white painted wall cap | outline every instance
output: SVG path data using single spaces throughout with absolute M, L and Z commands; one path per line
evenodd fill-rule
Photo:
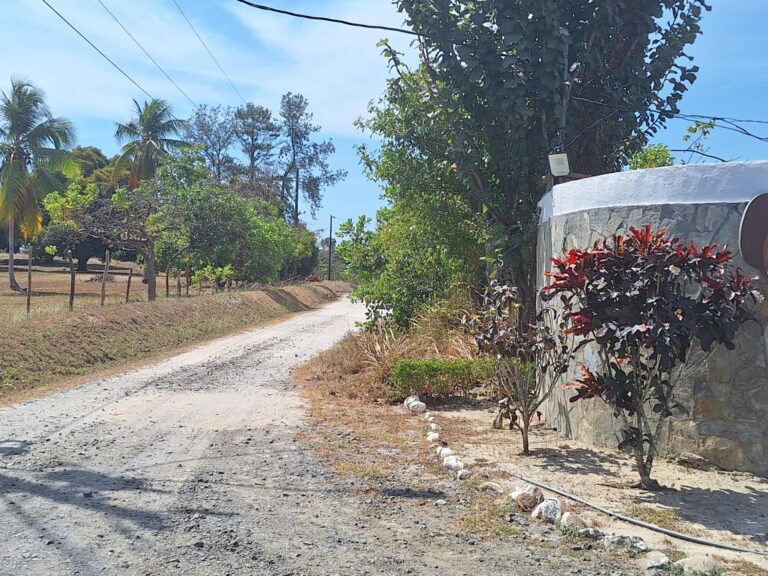
M 539 203 L 541 211 L 541 221 L 545 222 L 554 216 L 592 209 L 624 206 L 676 204 L 739 203 L 747 202 L 755 196 L 768 191 L 768 161 L 736 162 L 710 164 L 695 164 L 619 172 L 573 181 L 555 186 L 551 192 L 546 194 Z

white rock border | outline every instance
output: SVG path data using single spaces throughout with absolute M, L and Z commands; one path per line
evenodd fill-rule
M 436 454 L 443 467 L 455 473 L 456 480 L 466 480 L 472 476 L 472 471 L 466 466 L 461 458 L 457 455 L 440 440 L 440 435 L 441 427 L 436 421 L 435 413 L 426 410 L 426 406 L 416 394 L 405 399 L 404 406 L 408 411 L 415 414 L 420 413 L 424 413 L 424 418 L 427 423 L 428 429 L 426 436 L 426 441 L 436 448 Z
M 515 501 L 517 496 L 526 496 L 530 499 L 535 496 L 536 504 L 527 510 L 532 519 L 559 525 L 562 530 L 572 529 L 580 537 L 598 541 L 607 548 L 616 546 L 629 548 L 639 553 L 647 553 L 649 549 L 641 537 L 635 536 L 627 536 L 607 535 L 599 530 L 589 527 L 577 514 L 570 512 L 563 512 L 559 499 L 555 497 L 545 499 L 540 488 L 526 482 L 512 490 L 510 497 Z M 464 480 L 471 477 L 471 471 L 454 451 L 440 441 L 440 427 L 433 412 L 427 411 L 425 403 L 421 402 L 417 395 L 405 398 L 404 407 L 413 414 L 424 413 L 424 418 L 428 425 L 426 436 L 427 442 L 436 447 L 435 452 L 443 467 L 454 472 L 457 480 Z

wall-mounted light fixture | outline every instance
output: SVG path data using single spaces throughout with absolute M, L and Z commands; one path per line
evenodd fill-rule
M 556 177 L 562 177 L 567 176 L 571 173 L 567 153 L 555 153 L 548 155 L 549 165 L 551 174 Z

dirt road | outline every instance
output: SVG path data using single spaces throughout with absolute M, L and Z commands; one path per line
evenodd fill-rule
M 208 344 L 159 364 L 0 410 L 0 575 L 126 575 L 446 574 L 632 574 L 625 560 L 614 562 L 586 554 L 580 558 L 540 544 L 503 545 L 471 541 L 451 530 L 446 507 L 414 505 L 414 495 L 405 494 L 375 503 L 356 497 L 353 486 L 336 478 L 297 436 L 305 427 L 301 402 L 289 377 L 290 370 L 343 335 L 362 315 L 362 309 L 344 300 L 268 327 Z

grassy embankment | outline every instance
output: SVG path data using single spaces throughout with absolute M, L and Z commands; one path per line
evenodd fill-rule
M 25 295 L 0 295 L 0 323 L 4 328 L 4 342 L 0 350 L 0 404 L 31 397 L 45 390 L 67 386 L 81 377 L 116 370 L 143 360 L 156 358 L 190 344 L 225 335 L 286 315 L 318 307 L 349 290 L 349 285 L 341 282 L 323 282 L 291 286 L 266 288 L 261 290 L 202 295 L 188 298 L 162 298 L 153 303 L 141 301 L 118 305 L 119 295 L 113 294 L 110 305 L 99 307 L 97 297 L 83 297 L 72 312 L 66 309 L 66 296 L 59 294 L 38 295 L 37 301 L 46 298 L 50 300 L 49 305 L 28 317 L 19 314 L 17 310 Z

